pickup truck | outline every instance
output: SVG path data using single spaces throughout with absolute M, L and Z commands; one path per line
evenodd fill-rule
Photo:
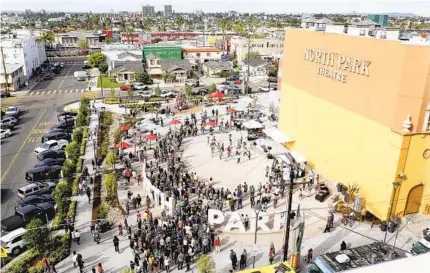
M 14 212 L 16 214 L 1 220 L 1 230 L 3 233 L 12 231 L 19 228 L 24 227 L 32 220 L 38 217 L 42 222 L 46 223 L 48 219 L 53 217 L 54 213 L 54 205 L 47 203 L 40 203 L 36 205 L 27 205 L 19 208 Z
M 44 151 L 49 150 L 63 150 L 66 146 L 68 143 L 68 141 L 63 139 L 59 139 L 61 140 L 50 140 L 42 144 L 41 145 L 41 146 L 35 149 L 33 153 L 38 154 Z

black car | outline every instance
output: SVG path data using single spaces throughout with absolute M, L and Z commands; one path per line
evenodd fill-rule
M 225 80 L 230 81 L 234 81 L 239 80 L 239 75 L 231 75 Z
M 78 114 L 74 112 L 70 112 L 66 111 L 65 112 L 61 112 L 61 113 L 57 115 L 57 119 L 61 118 L 59 117 L 67 116 L 71 116 L 76 117 L 77 115 Z
M 50 140 L 55 140 L 64 139 L 70 141 L 71 141 L 71 134 L 61 131 L 53 131 L 51 132 L 46 134 L 41 137 L 41 141 L 42 143 L 46 142 Z M 57 128 L 54 130 L 62 130 L 61 128 Z
M 50 215 L 52 219 L 54 209 L 54 205 L 47 203 L 41 203 L 37 206 L 33 205 L 27 205 L 19 208 L 14 212 L 16 214 L 1 220 L 1 232 L 9 232 L 16 229 L 23 227 L 27 224 L 32 220 L 38 218 L 43 222 L 46 223 Z
M 52 130 L 59 129 L 70 130 L 74 128 L 75 126 L 75 120 L 73 119 L 69 119 L 71 120 L 62 120 L 57 122 L 50 128 L 50 132 L 52 132 Z
M 56 158 L 65 159 L 66 157 L 64 151 L 46 150 L 44 151 L 39 153 L 37 156 L 38 161 L 43 161 L 44 159 L 51 158 L 58 159 Z
M 46 166 L 36 167 L 31 169 L 26 172 L 25 179 L 29 182 L 42 182 L 48 180 L 52 181 L 53 183 L 53 180 L 57 180 L 60 178 L 61 174 L 61 168 L 63 167 L 56 165 L 52 166 Z
M 17 201 L 15 208 L 15 210 L 16 210 L 21 207 L 32 204 L 47 203 L 49 203 L 55 205 L 55 201 L 53 195 L 49 194 L 42 194 L 40 195 L 31 195 L 23 199 Z
M 65 159 L 61 158 L 47 158 L 41 161 L 37 164 L 36 163 L 35 168 L 37 167 L 48 166 L 53 166 L 57 165 L 58 166 L 62 166 L 64 163 Z
M 13 131 L 15 127 L 14 125 L 10 123 L 6 123 L 5 121 L 5 123 L 1 122 L 0 124 L 1 129 L 5 129 L 4 130 L 8 129 L 12 131 Z

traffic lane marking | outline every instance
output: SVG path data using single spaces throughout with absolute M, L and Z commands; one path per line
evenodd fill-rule
M 8 167 L 2 175 L 0 183 L 3 183 L 10 170 L 17 159 L 19 155 L 22 151 L 25 145 L 27 144 L 28 140 L 32 134 L 32 131 L 38 126 L 40 121 L 44 115 L 46 111 L 46 109 L 43 109 L 39 115 L 38 120 L 37 118 L 36 122 L 30 131 L 28 135 L 20 147 L 10 163 Z

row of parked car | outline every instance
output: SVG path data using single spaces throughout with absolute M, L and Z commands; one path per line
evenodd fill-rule
M 11 216 L 1 220 L 1 232 L 6 235 L 1 238 L 1 246 L 4 247 L 9 254 L 16 255 L 20 253 L 24 247 L 22 236 L 26 232 L 25 227 L 30 221 L 37 218 L 46 223 L 55 216 L 55 202 L 52 193 L 61 177 L 61 169 L 66 157 L 63 150 L 71 139 L 71 132 L 75 125 L 76 113 L 64 112 L 57 115 L 57 123 L 51 127 L 50 132 L 42 136 L 42 144 L 34 150 L 38 163 L 31 169 L 26 172 L 25 177 L 28 184 L 18 189 L 16 193 L 19 199 L 15 205 L 15 214 Z
M 12 135 L 12 131 L 16 128 L 15 127 L 19 122 L 21 111 L 19 107 L 17 106 L 10 106 L 6 108 L 4 116 L 1 117 L 1 139 L 10 137 Z
M 42 81 L 51 80 L 56 77 L 56 76 L 64 66 L 64 63 L 56 62 L 45 71 L 42 74 L 40 80 Z

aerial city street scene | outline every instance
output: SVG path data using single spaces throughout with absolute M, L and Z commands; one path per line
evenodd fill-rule
M 418 0 L 320 0 L 248 0 L 100 1 L 3 0 L 0 12 L 1 194 L 0 273 L 148 273 L 152 272 L 239 273 L 402 273 L 429 272 L 430 248 L 430 2 Z

